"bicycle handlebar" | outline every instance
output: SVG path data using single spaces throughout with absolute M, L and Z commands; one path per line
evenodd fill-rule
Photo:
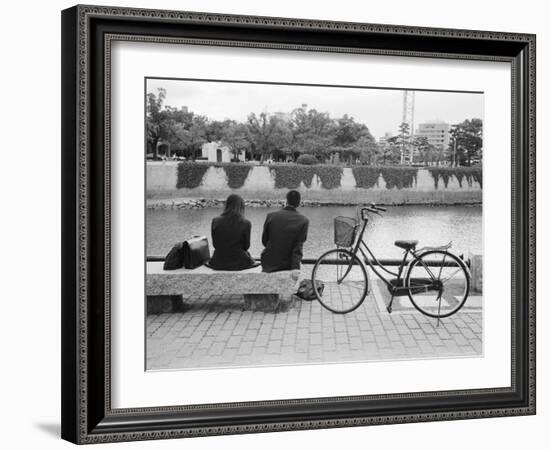
M 368 207 L 365 207 L 361 208 L 361 216 L 362 220 L 366 220 L 365 215 L 365 211 L 367 211 L 371 213 L 377 214 L 381 216 L 380 212 L 375 209 Z
M 385 212 L 386 210 L 387 212 L 387 209 L 376 205 L 377 204 L 371 203 L 371 206 L 370 207 L 377 210 Z

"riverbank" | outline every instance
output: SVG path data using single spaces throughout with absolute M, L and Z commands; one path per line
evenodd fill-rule
M 231 165 L 216 166 L 202 163 L 162 164 L 147 163 L 146 194 L 149 204 L 162 208 L 201 208 L 199 204 L 189 204 L 179 199 L 211 199 L 213 207 L 232 193 L 238 194 L 250 202 L 249 206 L 278 206 L 289 189 L 297 189 L 302 193 L 302 197 L 310 206 L 325 205 L 353 205 L 369 203 L 392 205 L 410 204 L 447 205 L 481 204 L 482 200 L 482 182 L 480 169 L 451 168 L 372 167 L 368 166 L 346 167 L 320 165 L 316 166 L 276 165 L 271 166 Z
M 198 210 L 208 208 L 222 208 L 225 202 L 225 198 L 216 199 L 210 198 L 170 198 L 168 199 L 147 199 L 146 206 L 148 210 Z M 397 203 L 389 202 L 375 202 L 381 206 L 412 206 L 416 205 L 440 207 L 441 206 L 477 206 L 481 205 L 481 201 L 469 201 L 467 202 L 456 202 L 452 203 L 446 202 L 442 203 L 438 202 L 429 203 L 423 202 L 416 203 L 406 202 Z M 370 203 L 366 198 L 364 202 L 350 201 L 320 201 L 303 199 L 302 204 L 303 207 L 321 207 L 344 206 L 356 206 Z M 267 199 L 246 199 L 245 204 L 247 208 L 279 208 L 285 206 L 285 199 L 279 199 L 275 200 Z

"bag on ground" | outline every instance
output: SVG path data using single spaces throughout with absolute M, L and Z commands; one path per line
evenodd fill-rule
M 314 300 L 317 298 L 314 290 L 313 285 L 311 280 L 306 279 L 301 281 L 296 295 L 304 300 L 308 300 L 309 301 Z M 322 295 L 324 288 L 324 283 L 318 280 L 314 283 L 316 283 L 317 290 L 320 295 Z

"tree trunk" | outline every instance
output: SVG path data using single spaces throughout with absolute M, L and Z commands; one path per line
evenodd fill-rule
M 157 137 L 154 144 L 154 159 L 157 159 L 158 157 L 159 140 Z

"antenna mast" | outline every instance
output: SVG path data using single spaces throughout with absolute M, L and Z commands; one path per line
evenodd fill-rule
M 406 123 L 409 127 L 409 136 L 411 140 L 415 132 L 414 131 L 415 102 L 415 91 L 405 90 L 403 93 L 403 102 L 402 123 Z M 413 149 L 410 141 L 407 147 L 403 146 L 401 157 L 401 164 L 405 163 L 404 162 L 405 156 L 405 150 L 408 151 L 409 163 L 412 164 L 413 162 Z

